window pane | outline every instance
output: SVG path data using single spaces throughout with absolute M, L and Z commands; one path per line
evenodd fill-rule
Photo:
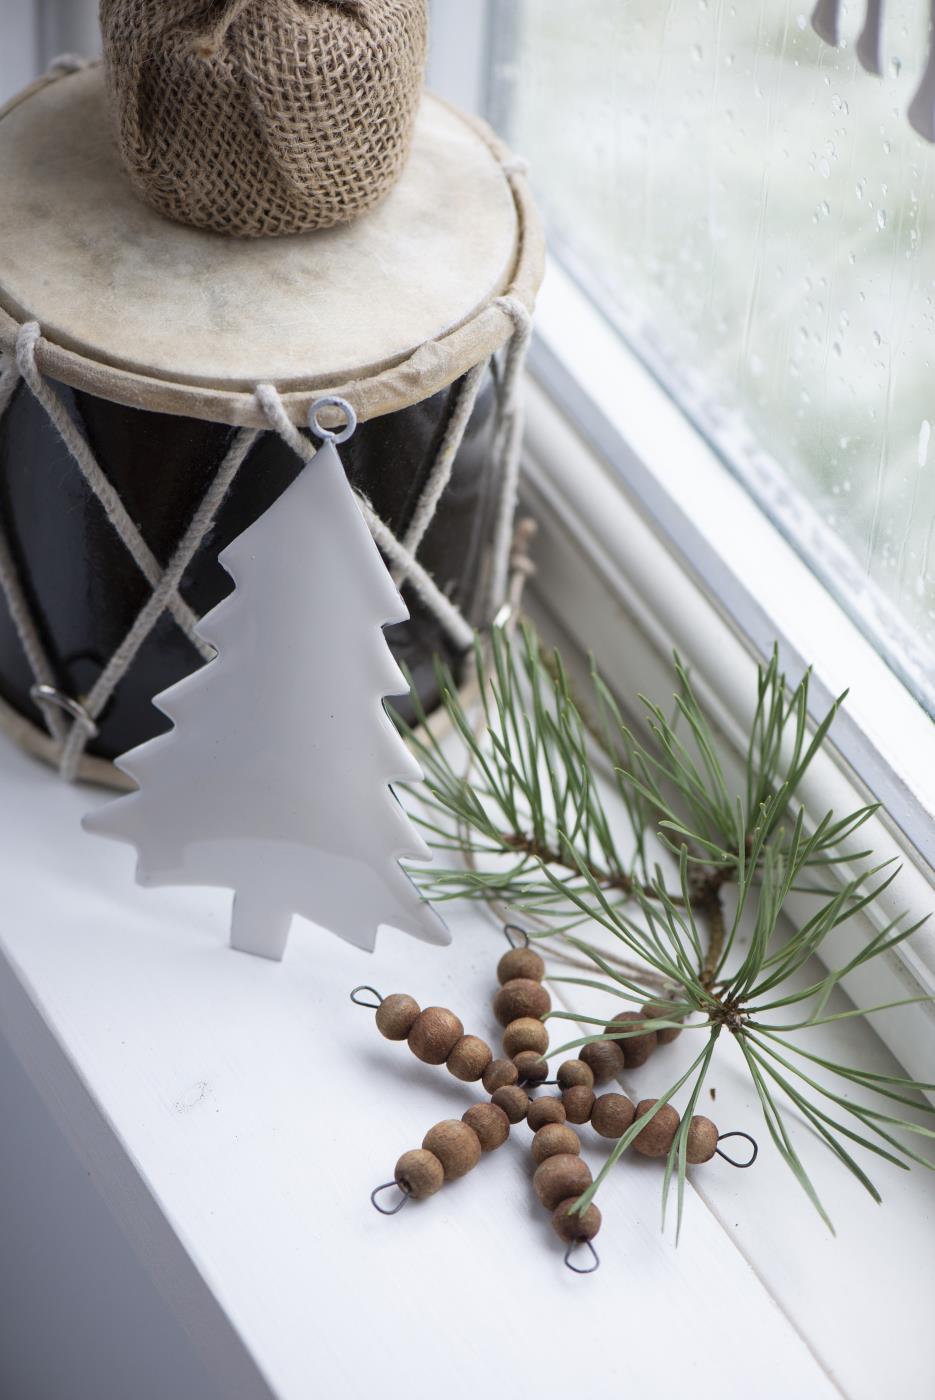
M 832 51 L 810 30 L 806 6 L 769 0 L 512 0 L 496 7 L 502 23 L 494 78 L 495 104 L 515 148 L 529 158 L 555 246 L 879 646 L 921 700 L 935 713 L 935 194 L 935 150 L 911 131 L 905 112 L 925 61 L 927 8 L 921 0 L 887 0 L 885 77 L 873 78 L 857 65 L 853 40 L 864 6 L 850 5 L 846 47 Z

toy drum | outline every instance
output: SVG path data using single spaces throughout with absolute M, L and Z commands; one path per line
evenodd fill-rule
M 488 129 L 428 95 L 422 103 L 411 157 L 399 183 L 377 210 L 344 227 L 270 240 L 236 240 L 169 222 L 137 199 L 116 162 L 100 67 L 86 66 L 35 83 L 0 113 L 0 654 L 0 725 L 64 774 L 121 784 L 111 758 L 169 727 L 150 698 L 211 658 L 193 625 L 233 587 L 216 555 L 266 509 L 303 467 L 309 406 L 325 394 L 339 395 L 352 404 L 361 426 L 341 456 L 373 534 L 404 593 L 411 617 L 387 634 L 427 705 L 433 702 L 432 657 L 439 652 L 455 666 L 505 599 L 519 456 L 518 380 L 543 259 L 539 226 L 520 170 Z

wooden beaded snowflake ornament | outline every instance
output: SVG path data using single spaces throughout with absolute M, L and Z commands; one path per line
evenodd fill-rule
M 594 1181 L 573 1125 L 589 1123 L 601 1139 L 619 1139 L 641 1120 L 646 1124 L 633 1135 L 632 1148 L 643 1157 L 662 1159 L 668 1155 L 682 1121 L 667 1098 L 646 1098 L 634 1103 L 627 1095 L 613 1091 L 595 1095 L 594 1088 L 644 1064 L 659 1047 L 678 1037 L 687 1008 L 672 1000 L 649 1000 L 637 1011 L 621 1011 L 604 1027 L 608 1039 L 590 1040 L 577 1058 L 564 1060 L 554 1081 L 547 1081 L 549 1036 L 543 1020 L 551 1011 L 551 998 L 543 983 L 547 966 L 534 948 L 515 945 L 511 934 L 527 935 L 512 924 L 503 930 L 512 948 L 499 959 L 492 1010 L 503 1029 L 503 1058 L 496 1058 L 485 1040 L 464 1032 L 463 1022 L 449 1009 L 437 1006 L 422 1009 L 412 996 L 399 992 L 384 997 L 372 987 L 358 987 L 350 994 L 353 1003 L 374 1009 L 377 1029 L 389 1041 L 406 1041 L 414 1056 L 425 1063 L 445 1066 L 455 1078 L 467 1083 L 480 1081 L 490 1100 L 473 1103 L 459 1119 L 446 1119 L 431 1127 L 419 1147 L 405 1151 L 396 1162 L 393 1179 L 375 1188 L 370 1198 L 380 1214 L 395 1215 L 409 1200 L 422 1201 L 475 1168 L 483 1156 L 506 1143 L 512 1127 L 525 1120 L 531 1130 L 532 1186 L 539 1201 L 551 1214 L 552 1228 L 566 1246 L 564 1262 L 574 1273 L 593 1273 L 600 1263 L 593 1241 L 602 1226 L 601 1213 L 587 1195 Z M 700 1165 L 717 1156 L 742 1169 L 752 1166 L 758 1154 L 756 1141 L 744 1131 L 721 1132 L 710 1118 L 693 1114 L 685 1134 L 687 1164 Z M 752 1148 L 747 1161 L 738 1161 L 720 1148 L 724 1140 L 740 1137 Z M 561 1096 L 531 1096 L 544 1083 L 557 1083 Z M 573 1257 L 582 1244 L 590 1253 L 590 1261 L 582 1265 Z M 384 1193 L 396 1187 L 398 1197 L 393 1205 L 382 1204 Z
M 331 397 L 313 404 L 308 421 L 323 445 L 288 489 L 218 557 L 235 582 L 235 590 L 197 624 L 198 635 L 218 650 L 214 660 L 157 696 L 154 703 L 176 726 L 116 760 L 139 788 L 85 816 L 85 829 L 132 844 L 139 853 L 136 876 L 141 885 L 203 885 L 234 889 L 231 946 L 270 958 L 282 958 L 293 913 L 299 913 L 362 948 L 372 951 L 378 926 L 386 923 L 431 943 L 450 942 L 446 928 L 397 862 L 430 855 L 391 790 L 391 781 L 420 781 L 422 774 L 382 705 L 382 698 L 409 690 L 380 629 L 409 615 L 364 521 L 335 448 L 355 431 L 356 417 L 346 400 Z M 346 424 L 340 432 L 323 426 L 320 415 L 325 409 L 342 413 Z

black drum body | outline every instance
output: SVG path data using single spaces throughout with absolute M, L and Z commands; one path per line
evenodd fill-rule
M 79 699 L 89 691 L 152 591 L 41 405 L 21 381 L 0 424 L 0 519 L 25 593 L 62 692 Z M 238 430 L 226 425 L 123 406 L 56 383 L 55 388 L 153 554 L 166 566 Z M 494 395 L 489 382 L 478 396 L 446 488 L 419 550 L 420 561 L 463 615 L 476 626 L 484 622 L 485 558 L 493 521 L 497 483 L 492 450 Z M 461 381 L 421 402 L 362 423 L 340 454 L 350 480 L 398 539 L 403 538 L 436 457 Z M 238 473 L 210 531 L 183 577 L 179 592 L 198 617 L 213 608 L 234 586 L 216 555 L 254 522 L 304 468 L 302 462 L 276 433 L 262 434 Z M 97 721 L 98 733 L 88 744 L 88 752 L 109 759 L 171 727 L 151 698 L 204 663 L 170 614 L 165 612 L 147 639 Z M 437 702 L 433 660 L 438 655 L 457 670 L 461 659 L 436 618 L 408 586 L 403 589 L 411 620 L 387 629 L 388 641 L 428 709 Z M 41 729 L 45 720 L 29 696 L 34 678 L 7 605 L 0 599 L 0 698 Z

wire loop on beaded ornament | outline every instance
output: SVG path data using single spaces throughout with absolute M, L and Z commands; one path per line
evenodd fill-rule
M 571 1271 L 577 1274 L 589 1274 L 595 1272 L 600 1266 L 600 1258 L 591 1240 L 575 1240 L 569 1244 L 564 1256 L 564 1263 Z M 581 1246 L 585 1246 L 590 1252 L 593 1257 L 593 1261 L 588 1267 L 581 1267 L 571 1262 L 571 1254 Z
M 528 947 L 530 944 L 530 938 L 528 932 L 519 926 L 514 924 L 506 924 L 503 928 L 504 935 L 512 948 Z M 513 934 L 518 934 L 521 941 L 514 941 Z
M 758 1153 L 758 1145 L 755 1139 L 748 1133 L 739 1130 L 735 1130 L 720 1135 L 717 1140 L 719 1144 L 728 1138 L 737 1137 L 743 1138 L 749 1142 L 752 1148 L 752 1152 L 748 1161 L 744 1162 L 738 1161 L 722 1151 L 719 1146 L 715 1148 L 716 1153 L 731 1165 L 739 1169 L 745 1169 L 751 1167 L 757 1159 Z
M 386 1216 L 392 1216 L 399 1212 L 410 1199 L 409 1194 L 401 1189 L 394 1179 L 377 1187 L 371 1192 L 370 1199 L 375 1209 L 380 1213 Z M 378 1195 L 392 1187 L 396 1187 L 400 1192 L 400 1199 L 396 1205 L 390 1208 L 386 1208 L 379 1203 L 377 1199 Z
M 350 999 L 355 1005 L 370 1009 L 377 1009 L 383 1002 L 384 998 L 376 989 L 368 985 L 362 985 L 354 988 L 350 994 Z M 370 992 L 376 999 L 376 1001 L 360 1000 L 358 993 Z

